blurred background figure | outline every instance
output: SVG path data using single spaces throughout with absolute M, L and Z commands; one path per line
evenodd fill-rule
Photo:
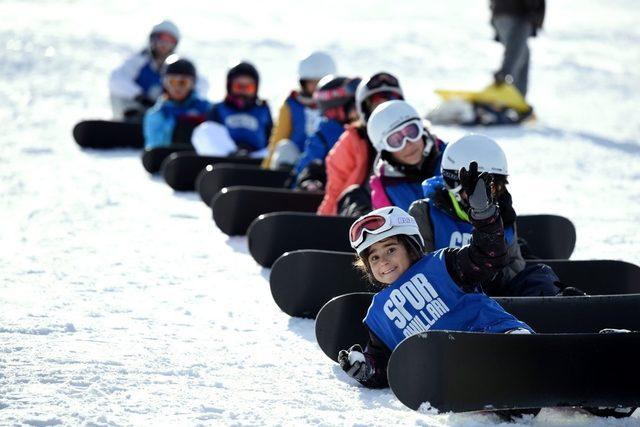
M 263 162 L 262 167 L 274 169 L 291 167 L 297 163 L 300 158 L 305 147 L 305 143 L 308 138 L 314 135 L 318 128 L 321 114 L 316 102 L 313 98 L 313 94 L 317 87 L 320 79 L 327 75 L 332 75 L 336 73 L 336 66 L 332 57 L 324 52 L 316 51 L 307 56 L 300 61 L 298 67 L 298 73 L 299 89 L 292 91 L 280 108 L 278 119 L 270 137 L 269 151 Z
M 110 73 L 109 86 L 114 119 L 130 122 L 140 122 L 146 110 L 153 106 L 164 90 L 161 78 L 161 70 L 165 61 L 175 50 L 181 38 L 180 31 L 174 23 L 167 19 L 153 26 L 149 35 L 148 44 L 143 50 L 127 58 L 125 62 Z M 208 88 L 206 80 L 198 78 L 196 88 L 200 94 L 205 95 Z
M 496 32 L 496 38 L 505 48 L 501 66 L 494 74 L 495 83 L 499 85 L 505 82 L 513 84 L 525 97 L 528 87 L 528 76 L 530 52 L 527 43 L 528 37 L 536 35 L 538 30 L 542 28 L 545 12 L 545 0 L 490 0 L 491 15 L 491 23 Z

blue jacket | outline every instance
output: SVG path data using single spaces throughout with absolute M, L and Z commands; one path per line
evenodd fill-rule
M 313 135 L 317 128 L 319 117 L 319 113 L 317 109 L 313 109 L 301 103 L 298 99 L 298 94 L 294 91 L 285 101 L 289 108 L 291 119 L 291 130 L 288 139 L 292 141 L 302 153 L 304 150 L 306 140 Z
M 198 97 L 194 91 L 184 102 L 177 103 L 165 97 L 161 97 L 152 108 L 148 110 L 145 114 L 143 122 L 143 130 L 145 141 L 145 148 L 165 147 L 171 145 L 173 141 L 173 136 L 176 126 L 180 122 L 187 123 L 194 127 L 198 124 L 203 122 L 212 107 L 211 103 Z
M 413 335 L 431 330 L 446 330 L 472 332 L 501 333 L 520 328 L 531 330 L 531 328 L 508 313 L 496 302 L 483 293 L 476 292 L 464 293 L 447 272 L 444 250 L 439 250 L 423 257 L 394 282 L 375 295 L 364 320 L 369 329 L 392 350 L 404 339 Z
M 270 110 L 266 102 L 259 102 L 245 110 L 239 109 L 229 103 L 223 101 L 213 105 L 213 107 L 207 119 L 224 125 L 227 128 L 231 137 L 238 147 L 249 151 L 257 151 L 263 149 L 267 146 L 268 141 L 273 125 Z
M 299 175 L 306 166 L 314 160 L 324 160 L 330 150 L 335 144 L 345 129 L 343 124 L 335 120 L 323 117 L 320 122 L 318 129 L 315 134 L 306 140 L 303 153 L 295 169 L 296 175 Z

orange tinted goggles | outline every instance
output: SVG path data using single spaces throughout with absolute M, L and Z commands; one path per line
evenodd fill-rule
M 255 83 L 233 82 L 231 85 L 231 89 L 233 93 L 239 93 L 252 94 L 256 93 L 257 88 Z

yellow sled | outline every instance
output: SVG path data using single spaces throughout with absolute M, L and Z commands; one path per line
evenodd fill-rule
M 448 90 L 444 89 L 438 89 L 434 91 L 446 101 L 457 99 L 472 102 L 490 104 L 499 108 L 511 108 L 520 113 L 527 113 L 531 108 L 527 103 L 516 87 L 507 83 L 499 85 L 491 84 L 481 91 Z

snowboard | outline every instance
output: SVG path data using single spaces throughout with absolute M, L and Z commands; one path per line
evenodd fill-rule
M 456 99 L 460 99 L 472 103 L 481 103 L 493 105 L 499 107 L 512 108 L 520 113 L 528 111 L 530 107 L 516 87 L 510 84 L 504 84 L 498 85 L 492 84 L 479 91 L 436 89 L 435 93 L 439 95 L 445 101 Z
M 640 330 L 640 317 L 637 313 L 640 306 L 640 294 L 631 295 L 599 296 L 543 297 L 507 297 L 495 298 L 504 309 L 529 325 L 538 333 L 594 333 L 606 328 Z M 362 322 L 366 314 L 374 294 L 361 292 L 342 295 L 327 302 L 318 313 L 315 323 L 315 332 L 317 341 L 321 349 L 330 359 L 337 361 L 338 352 L 342 349 L 347 349 L 354 344 L 359 344 L 364 348 L 368 340 L 368 331 Z M 555 363 L 552 354 L 547 354 L 548 363 Z
M 371 291 L 370 285 L 363 275 L 352 266 L 356 258 L 353 253 L 343 253 L 314 250 L 303 250 L 284 254 L 273 266 L 270 277 L 271 292 L 275 302 L 284 312 L 292 316 L 305 317 L 314 317 L 322 306 L 333 297 L 352 292 Z M 591 295 L 607 295 L 640 294 L 640 267 L 623 261 L 607 260 L 590 260 L 578 261 L 556 260 L 540 260 L 552 268 L 565 284 L 577 287 Z M 539 261 L 530 261 L 526 264 L 534 264 Z
M 249 247 L 252 256 L 261 266 L 270 267 L 277 258 L 285 252 L 300 249 L 320 249 L 338 251 L 352 251 L 348 239 L 348 230 L 355 219 L 350 217 L 322 216 L 309 213 L 288 213 L 279 212 L 265 215 L 253 223 L 248 231 Z M 576 238 L 575 229 L 571 221 L 563 217 L 554 215 L 522 215 L 517 218 L 518 237 L 526 239 L 528 249 L 542 259 L 568 259 L 573 251 Z M 282 210 L 295 210 L 293 209 L 278 209 Z
M 572 406 L 603 407 L 635 407 L 640 405 L 640 333 L 537 334 L 529 335 L 472 333 L 466 332 L 432 331 L 413 336 L 403 341 L 392 353 L 387 370 L 390 387 L 398 399 L 409 408 L 418 410 L 423 402 L 441 412 L 454 412 Z
M 211 204 L 212 216 L 217 226 L 227 235 L 245 235 L 251 223 L 262 214 L 281 211 L 310 212 L 315 212 L 325 193 L 317 192 L 307 192 L 284 189 L 266 188 L 247 186 L 224 187 L 212 200 Z
M 177 144 L 167 147 L 161 147 L 143 150 L 142 159 L 143 166 L 147 172 L 154 174 L 159 172 L 163 161 L 170 155 L 177 152 L 193 152 L 193 146 L 189 144 Z
M 142 131 L 142 127 L 140 124 L 101 120 L 86 120 L 78 122 L 74 127 L 72 133 L 76 142 L 80 147 L 87 148 L 102 149 L 125 148 L 144 148 L 144 139 Z
M 212 199 L 222 188 L 241 185 L 248 185 L 256 187 L 261 187 L 284 188 L 285 182 L 289 177 L 290 173 L 284 171 L 263 169 L 258 166 L 253 165 L 231 164 L 222 163 L 214 165 L 210 168 L 206 168 L 201 172 L 196 181 L 196 188 L 202 200 L 209 206 Z
M 372 290 L 368 281 L 353 265 L 356 258 L 354 253 L 324 251 L 320 250 L 302 250 L 284 254 L 273 265 L 270 276 L 270 289 L 275 302 L 283 312 L 295 317 L 315 317 L 324 304 L 334 297 L 353 292 L 366 292 Z M 577 287 L 590 295 L 609 295 L 640 294 L 640 267 L 623 261 L 607 260 L 589 260 L 579 261 L 557 260 L 540 260 L 552 268 L 564 284 Z M 540 261 L 528 261 L 527 264 L 534 264 Z
M 223 157 L 201 156 L 194 152 L 182 152 L 170 154 L 162 163 L 161 169 L 164 179 L 170 187 L 177 191 L 195 191 L 195 182 L 198 175 L 207 165 L 217 163 L 230 163 L 256 165 L 260 164 L 261 159 L 257 159 L 240 157 Z

